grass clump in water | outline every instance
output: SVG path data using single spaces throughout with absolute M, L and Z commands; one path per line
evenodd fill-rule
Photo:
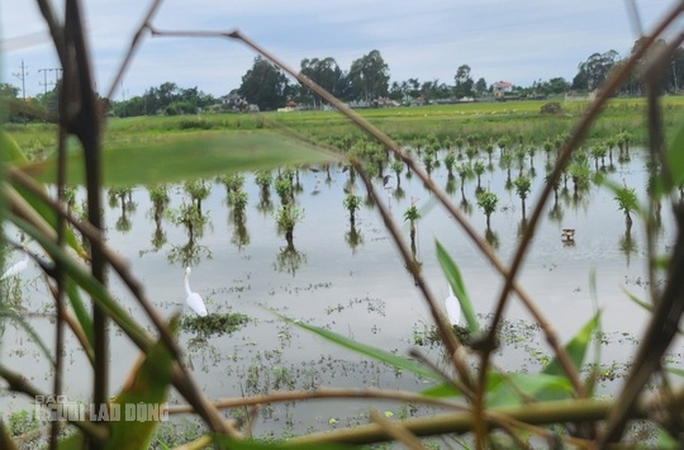
M 188 317 L 184 317 L 181 322 L 181 330 L 195 333 L 204 337 L 214 336 L 212 335 L 220 336 L 226 334 L 231 334 L 240 329 L 252 319 L 248 316 L 240 313 L 213 313 L 203 317 L 198 316 Z

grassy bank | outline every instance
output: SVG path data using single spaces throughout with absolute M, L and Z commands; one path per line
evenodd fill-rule
M 359 114 L 400 142 L 410 142 L 432 134 L 442 142 L 469 138 L 474 144 L 485 145 L 504 137 L 522 139 L 527 143 L 538 144 L 570 131 L 589 105 L 586 101 L 560 101 L 562 111 L 558 114 L 542 114 L 539 109 L 548 102 L 544 100 L 446 105 L 360 110 Z M 286 113 L 271 112 L 260 114 L 207 114 L 187 116 L 148 116 L 128 118 L 112 118 L 108 120 L 105 144 L 143 143 L 162 140 L 170 133 L 205 131 L 255 130 L 272 128 L 282 125 L 316 141 L 337 145 L 344 139 L 353 141 L 362 136 L 361 132 L 335 111 L 295 111 Z M 645 143 L 647 139 L 644 112 L 644 99 L 612 99 L 590 131 L 587 144 L 607 139 L 625 130 L 629 131 L 634 143 Z M 7 129 L 22 148 L 30 154 L 39 156 L 54 149 L 57 129 L 50 124 L 29 124 L 25 125 L 7 125 Z M 664 97 L 663 122 L 668 135 L 682 119 L 684 108 L 684 97 Z

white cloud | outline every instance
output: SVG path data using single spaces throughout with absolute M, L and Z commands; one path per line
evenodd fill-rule
M 331 0 L 315 3 L 306 0 L 255 0 L 248 2 L 233 0 L 165 0 L 153 21 L 156 27 L 166 29 L 225 30 L 237 28 L 296 69 L 302 58 L 333 56 L 345 71 L 353 60 L 377 48 L 389 65 L 393 81 L 416 77 L 422 81 L 436 79 L 451 84 L 458 65 L 470 64 L 474 78 L 482 76 L 488 81 L 503 78 L 521 85 L 556 76 L 573 78 L 578 64 L 593 53 L 614 49 L 623 54 L 629 50 L 634 39 L 623 1 L 568 0 L 511 2 L 504 0 L 423 0 L 419 2 L 412 0 Z M 142 93 L 147 88 L 169 80 L 181 86 L 197 86 L 204 91 L 220 95 L 239 85 L 242 75 L 250 68 L 254 55 L 239 42 L 204 39 L 148 39 L 144 41 L 124 79 L 124 89 L 131 95 Z M 87 24 L 99 88 L 110 82 L 150 2 L 137 0 L 85 0 Z M 4 53 L 2 79 L 17 84 L 13 76 L 23 58 L 29 67 L 28 90 L 31 95 L 42 92 L 38 69 L 56 67 L 54 52 L 45 35 L 42 45 L 35 45 L 35 34 L 45 30 L 37 8 L 31 1 L 0 0 L 3 39 L 32 35 L 31 39 L 11 40 L 14 50 Z M 648 30 L 671 4 L 671 0 L 643 0 L 637 3 L 645 26 Z

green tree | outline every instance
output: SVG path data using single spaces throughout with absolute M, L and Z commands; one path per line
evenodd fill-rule
M 455 84 L 454 93 L 457 98 L 467 97 L 473 95 L 473 90 L 474 82 L 471 76 L 471 70 L 470 66 L 464 64 L 458 67 L 457 71 L 454 78 L 455 80 Z
M 237 92 L 250 103 L 258 106 L 260 110 L 273 110 L 285 104 L 289 86 L 287 77 L 277 68 L 269 62 L 258 55 L 254 60 L 253 66 L 242 78 L 242 82 Z
M 488 88 L 488 86 L 484 78 L 480 77 L 475 84 L 475 92 L 479 94 L 481 94 L 487 92 Z
M 389 86 L 389 69 L 378 50 L 373 50 L 366 55 L 352 62 L 349 74 L 351 85 L 355 98 L 364 100 L 369 102 L 379 97 L 387 95 Z
M 578 74 L 573 78 L 572 87 L 575 89 L 585 89 L 592 90 L 598 88 L 603 82 L 613 68 L 619 61 L 619 54 L 614 50 L 610 50 L 602 54 L 600 53 L 594 53 L 585 61 L 578 65 Z
M 333 57 L 327 57 L 322 59 L 315 58 L 311 59 L 306 58 L 301 61 L 300 68 L 300 72 L 340 99 L 344 93 L 344 74 Z M 300 102 L 312 103 L 317 108 L 322 106 L 321 100 L 310 92 L 304 87 L 300 87 L 300 94 L 299 96 Z

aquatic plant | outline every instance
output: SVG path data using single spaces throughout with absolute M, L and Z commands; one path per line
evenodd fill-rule
M 483 211 L 486 217 L 486 223 L 487 229 L 490 229 L 490 218 L 492 213 L 496 211 L 496 207 L 498 203 L 498 196 L 494 193 L 489 191 L 485 191 L 480 193 L 476 196 L 476 200 L 478 205 Z

